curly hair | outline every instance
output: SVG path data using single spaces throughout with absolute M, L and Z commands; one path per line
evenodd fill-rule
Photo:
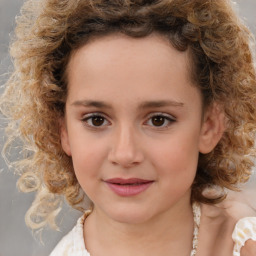
M 192 186 L 192 201 L 215 203 L 223 199 L 223 197 L 208 199 L 202 193 L 204 188 L 215 185 L 235 190 L 237 184 L 246 181 L 249 177 L 253 163 L 256 115 L 256 82 L 251 43 L 253 39 L 252 35 L 231 7 L 231 2 L 226 0 L 105 0 L 30 0 L 25 3 L 17 20 L 16 35 L 11 45 L 11 55 L 14 60 L 14 71 L 8 81 L 0 102 L 1 112 L 11 120 L 7 129 L 8 138 L 4 151 L 11 147 L 17 139 L 22 141 L 24 156 L 14 165 L 21 175 L 18 182 L 19 187 L 23 192 L 37 191 L 37 196 L 26 217 L 27 223 L 31 228 L 41 228 L 47 223 L 53 224 L 61 206 L 60 195 L 64 195 L 70 206 L 80 208 L 85 196 L 75 176 L 71 158 L 65 154 L 61 146 L 59 120 L 63 117 L 68 83 L 65 73 L 71 54 L 85 44 L 92 38 L 119 32 L 134 38 L 145 37 L 155 32 L 165 36 L 178 51 L 190 50 L 192 62 L 192 79 L 202 92 L 204 107 L 208 107 L 214 102 L 219 102 L 223 107 L 227 120 L 226 129 L 222 138 L 214 150 L 208 154 L 200 154 L 198 168 L 195 180 Z

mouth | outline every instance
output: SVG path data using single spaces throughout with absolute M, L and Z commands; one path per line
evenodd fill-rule
M 111 179 L 105 180 L 105 182 L 112 191 L 116 194 L 120 196 L 127 197 L 138 195 L 146 190 L 151 186 L 154 181 L 152 180 L 148 180 L 136 178 L 125 179 L 119 178 L 115 178 Z

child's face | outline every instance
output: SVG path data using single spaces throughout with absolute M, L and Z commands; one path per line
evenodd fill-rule
M 119 35 L 112 35 L 96 40 L 82 47 L 73 54 L 68 67 L 68 80 L 69 90 L 66 105 L 66 116 L 65 124 L 62 128 L 62 145 L 66 153 L 72 157 L 74 168 L 78 181 L 85 192 L 94 203 L 95 211 L 105 215 L 113 220 L 130 223 L 138 223 L 147 221 L 156 216 L 189 206 L 190 198 L 190 188 L 195 176 L 197 168 L 199 151 L 206 153 L 215 146 L 206 144 L 208 133 L 212 125 L 206 117 L 202 122 L 202 103 L 200 91 L 191 84 L 189 73 L 189 52 L 180 52 L 176 50 L 162 37 L 155 35 L 139 39 L 134 39 Z

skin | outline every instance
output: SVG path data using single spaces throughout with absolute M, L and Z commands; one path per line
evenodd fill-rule
M 65 117 L 61 130 L 61 138 L 64 151 L 72 157 L 75 172 L 79 183 L 94 205 L 94 210 L 87 219 L 84 226 L 85 245 L 93 256 L 108 255 L 190 255 L 193 227 L 193 217 L 190 202 L 191 188 L 196 172 L 199 152 L 208 153 L 213 149 L 220 139 L 224 129 L 224 116 L 218 105 L 214 104 L 203 113 L 201 92 L 191 83 L 189 69 L 190 61 L 189 52 L 179 52 L 172 47 L 167 40 L 156 34 L 143 38 L 135 39 L 117 34 L 96 39 L 74 52 L 68 66 L 68 93 Z M 151 184 L 147 189 L 138 195 L 125 197 L 115 194 L 106 183 L 106 179 L 117 178 L 137 178 L 150 180 Z M 158 122 L 152 121 L 155 116 Z M 92 114 L 98 117 L 92 118 Z
M 197 256 L 226 256 L 228 255 L 233 256 L 233 250 L 234 244 L 231 237 L 234 229 L 235 225 L 239 219 L 250 216 L 255 216 L 255 212 L 245 204 L 244 205 L 233 197 L 233 192 L 231 192 L 231 196 L 229 194 L 226 200 L 219 204 L 215 205 L 202 205 L 201 210 L 202 215 L 201 219 L 199 235 L 199 240 Z M 249 239 L 241 249 L 240 256 L 252 256 L 256 255 L 256 242 Z
M 242 247 L 241 252 L 241 256 L 251 256 L 256 255 L 256 242 L 250 239 L 244 244 L 246 245 Z
M 228 191 L 226 199 L 220 203 L 216 205 L 209 205 L 201 204 L 201 219 L 199 235 L 199 243 L 197 255 L 201 256 L 205 255 L 212 256 L 222 256 L 233 255 L 233 250 L 234 244 L 232 239 L 231 239 L 233 231 L 237 222 L 241 219 L 245 217 L 255 217 L 255 210 L 249 205 L 247 200 L 253 200 L 252 195 L 246 194 L 250 191 L 247 187 L 247 193 L 241 192 Z M 252 256 L 256 255 L 256 242 L 249 239 L 241 249 L 240 256 Z M 222 193 L 220 189 L 216 187 L 216 188 L 207 189 L 203 192 L 206 197 L 211 198 L 218 196 Z

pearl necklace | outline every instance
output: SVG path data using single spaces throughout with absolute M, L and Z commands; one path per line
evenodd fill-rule
M 194 202 L 192 206 L 193 213 L 194 219 L 194 228 L 193 235 L 192 248 L 190 256 L 196 256 L 197 249 L 198 245 L 198 236 L 200 223 L 201 213 L 200 205 L 198 203 Z

